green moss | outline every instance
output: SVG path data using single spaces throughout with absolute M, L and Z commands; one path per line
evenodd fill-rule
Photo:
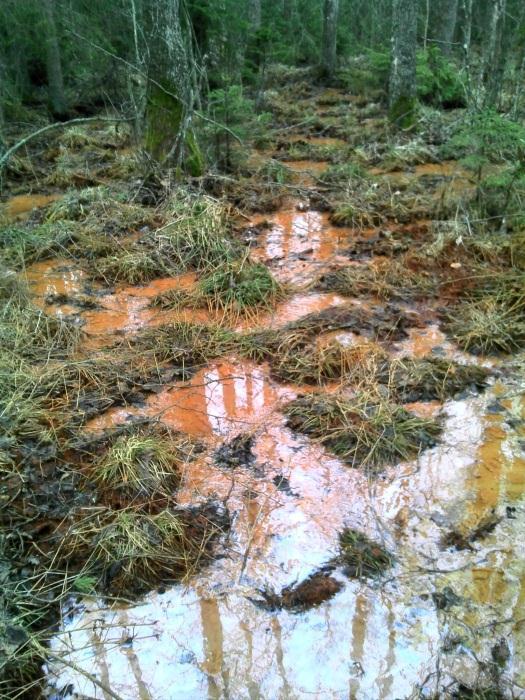
M 401 96 L 391 104 L 389 110 L 389 118 L 390 122 L 399 128 L 407 130 L 415 126 L 417 115 L 417 101 L 415 97 L 405 96 Z
M 182 102 L 174 96 L 175 88 L 170 85 L 168 91 L 156 86 L 150 86 L 147 102 L 146 113 L 146 128 L 144 138 L 145 149 L 154 160 L 162 164 L 175 155 L 174 147 L 183 127 L 184 109 Z M 184 169 L 192 176 L 201 176 L 204 171 L 204 159 L 193 130 L 188 128 L 184 135 L 184 142 L 181 147 L 182 153 L 181 163 Z

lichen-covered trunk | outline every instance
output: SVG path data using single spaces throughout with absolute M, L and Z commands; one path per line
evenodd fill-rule
M 472 0 L 461 0 L 461 12 L 459 24 L 461 32 L 461 40 L 464 66 L 468 66 L 470 62 L 470 52 L 472 28 Z
M 439 2 L 434 2 L 431 7 L 433 12 L 432 21 L 432 38 L 445 56 L 449 56 L 452 51 L 455 31 L 457 23 L 458 9 L 458 0 L 439 0 Z
M 391 122 L 402 128 L 408 128 L 414 124 L 416 109 L 416 59 L 417 37 L 417 0 L 393 0 L 392 35 L 392 56 L 389 87 L 389 115 Z
M 55 0 L 43 0 L 42 6 L 45 17 L 45 36 L 46 58 L 46 67 L 49 97 L 50 106 L 54 115 L 59 116 L 63 116 L 67 111 L 67 104 L 64 87 L 61 57 L 56 26 L 55 11 Z
M 485 107 L 495 106 L 500 98 L 505 64 L 505 52 L 503 44 L 503 37 L 505 22 L 506 0 L 491 0 L 490 6 L 489 23 L 486 34 L 485 50 L 483 60 L 483 67 L 480 84 L 480 91 L 482 95 L 482 102 Z
M 149 38 L 150 62 L 148 76 L 148 90 L 146 104 L 146 120 L 144 134 L 144 145 L 147 153 L 155 161 L 163 165 L 168 164 L 185 169 L 193 175 L 202 175 L 203 163 L 191 123 L 194 96 L 192 90 L 192 67 L 189 59 L 180 21 L 180 0 L 158 0 L 150 6 L 149 25 Z
M 336 68 L 337 52 L 337 27 L 339 7 L 339 0 L 324 0 L 323 15 L 323 27 L 322 50 L 321 71 L 323 76 L 330 79 L 334 76 Z

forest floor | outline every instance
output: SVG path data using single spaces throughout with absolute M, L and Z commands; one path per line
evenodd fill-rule
M 142 180 L 127 131 L 97 124 L 68 130 L 11 165 L 3 210 L 1 383 L 3 387 L 1 461 L 7 560 L 0 571 L 4 585 L 2 653 L 9 657 L 11 677 L 30 684 L 43 653 L 37 631 L 48 637 L 45 696 L 169 700 L 177 698 L 308 698 L 525 697 L 525 561 L 520 550 L 525 534 L 525 394 L 522 272 L 517 233 L 473 234 L 468 213 L 476 194 L 475 176 L 451 157 L 446 134 L 462 114 L 453 110 L 422 121 L 417 134 L 392 134 L 381 106 L 371 100 L 303 83 L 276 88 L 269 97 L 274 121 L 266 142 L 248 154 L 236 175 L 207 175 L 184 186 L 158 179 Z

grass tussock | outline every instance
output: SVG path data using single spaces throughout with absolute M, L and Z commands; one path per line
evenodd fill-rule
M 147 513 L 131 507 L 119 511 L 103 508 L 94 508 L 93 512 L 72 525 L 63 537 L 59 553 L 60 557 L 72 562 L 83 562 L 82 569 L 85 575 L 93 577 L 98 587 L 115 596 L 132 596 L 147 591 L 164 582 L 183 579 L 211 558 L 214 542 L 227 525 L 226 518 L 214 504 L 206 504 L 200 508 L 188 509 L 164 509 L 156 513 Z
M 284 410 L 290 428 L 314 438 L 351 466 L 369 469 L 377 469 L 389 463 L 395 463 L 415 457 L 421 450 L 433 446 L 441 431 L 440 425 L 435 421 L 418 417 L 377 393 L 360 393 L 352 400 L 341 394 L 303 396 L 289 403 Z
M 397 358 L 379 367 L 375 378 L 382 384 L 388 387 L 390 394 L 397 401 L 405 403 L 436 400 L 442 401 L 466 389 L 480 390 L 485 387 L 490 370 L 476 365 L 464 365 L 446 359 L 438 358 L 415 359 L 409 358 Z
M 168 361 L 172 364 L 189 368 L 194 368 L 235 349 L 236 345 L 235 334 L 226 328 L 216 325 L 209 325 L 180 321 L 145 330 L 137 334 L 132 341 L 134 350 L 143 354 L 144 357 L 154 358 L 159 362 Z
M 513 293 L 502 292 L 494 295 L 467 299 L 452 309 L 446 318 L 444 326 L 446 331 L 462 349 L 475 354 L 490 354 L 509 353 L 521 349 L 525 344 L 525 295 L 516 298 Z
M 268 356 L 272 375 L 280 380 L 297 384 L 306 384 L 321 385 L 327 382 L 337 380 L 348 382 L 352 381 L 358 370 L 363 373 L 370 363 L 376 361 L 378 353 L 382 355 L 380 348 L 375 344 L 358 339 L 355 343 L 344 343 L 335 338 L 326 339 L 321 338 L 317 342 L 307 334 L 301 333 L 290 333 L 283 340 L 273 353 Z
M 152 515 L 129 508 L 117 512 L 107 509 L 95 509 L 92 516 L 88 516 L 73 525 L 64 536 L 60 554 L 66 559 L 74 561 L 84 559 L 83 569 L 98 581 L 97 586 L 116 596 L 129 596 L 149 590 L 164 581 L 172 581 L 183 577 L 196 568 L 201 558 L 205 558 L 209 548 L 209 541 L 216 533 L 215 527 L 205 528 L 196 539 L 187 522 L 178 512 L 166 509 Z
M 351 227 L 355 229 L 364 229 L 374 226 L 378 226 L 389 220 L 394 220 L 401 223 L 426 216 L 433 211 L 434 205 L 430 194 L 416 183 L 409 188 L 400 185 L 395 187 L 385 180 L 378 180 L 355 178 L 343 184 L 334 184 L 335 192 L 330 219 L 335 225 Z
M 71 320 L 46 314 L 29 301 L 29 295 L 25 296 L 25 286 L 21 283 L 14 283 L 16 290 L 16 294 L 12 296 L 5 302 L 0 310 L 0 346 L 6 352 L 25 358 L 32 358 L 61 355 L 68 355 L 78 344 L 82 335 L 81 327 Z M 13 288 L 8 276 L 3 279 L 9 286 L 3 288 L 6 292 L 9 287 Z
M 49 224 L 66 223 L 71 226 L 71 222 L 80 222 L 84 229 L 116 236 L 140 230 L 143 226 L 153 226 L 159 217 L 158 213 L 134 203 L 127 201 L 127 194 L 103 186 L 71 191 L 52 204 L 47 211 L 45 222 Z
M 390 260 L 378 260 L 367 266 L 355 265 L 342 268 L 324 275 L 319 281 L 317 285 L 319 289 L 336 292 L 345 296 L 354 297 L 365 295 L 371 295 L 381 299 L 417 299 L 432 296 L 437 292 L 437 286 L 432 276 L 427 273 L 419 273 L 410 269 L 400 261 Z
M 170 218 L 170 223 L 146 236 L 145 242 L 157 252 L 161 259 L 169 261 L 180 272 L 188 270 L 212 271 L 237 259 L 240 254 L 240 248 L 231 236 L 231 230 L 226 207 L 212 198 L 203 196 L 191 196 L 186 194 L 170 201 L 166 206 L 165 215 Z
M 229 310 L 242 311 L 248 308 L 260 307 L 269 308 L 278 300 L 283 298 L 285 293 L 283 288 L 275 279 L 265 265 L 251 263 L 247 259 L 222 266 L 199 281 L 197 291 L 214 308 Z
M 138 434 L 121 434 L 101 458 L 96 461 L 91 470 L 91 477 L 103 490 L 109 489 L 133 496 L 148 496 L 158 494 L 170 494 L 177 488 L 181 477 L 180 469 L 183 444 L 161 439 L 159 435 Z M 187 442 L 183 445 L 187 449 Z
M 66 254 L 70 245 L 75 242 L 78 232 L 78 228 L 74 222 L 65 222 L 61 221 L 53 224 L 47 223 L 36 225 L 30 223 L 25 225 L 7 226 L 0 230 L 1 259 L 5 265 L 19 269 L 35 262 Z
M 94 263 L 93 270 L 96 277 L 101 278 L 108 284 L 113 284 L 121 282 L 133 285 L 141 285 L 170 272 L 159 256 L 145 250 L 135 250 L 131 249 L 109 256 L 98 258 Z
M 340 548 L 339 560 L 344 566 L 344 573 L 351 578 L 377 578 L 394 565 L 394 556 L 381 545 L 371 540 L 362 532 L 352 529 L 345 529 L 339 536 Z

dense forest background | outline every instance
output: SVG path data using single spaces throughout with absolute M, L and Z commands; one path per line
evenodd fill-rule
M 359 0 L 118 0 L 111 3 L 80 0 L 4 0 L 0 9 L 0 133 L 4 149 L 16 141 L 16 135 L 48 121 L 100 115 L 103 110 L 133 123 L 135 135 L 155 161 L 173 160 L 195 174 L 202 171 L 205 162 L 230 166 L 230 141 L 264 131 L 268 93 L 281 65 L 309 70 L 312 78 L 334 84 L 353 93 L 366 93 L 390 104 L 391 119 L 401 127 L 411 126 L 414 102 L 445 108 L 464 106 L 477 110 L 498 109 L 516 119 L 524 112 L 523 83 L 525 72 L 525 5 L 519 0 L 381 0 L 366 2 Z

